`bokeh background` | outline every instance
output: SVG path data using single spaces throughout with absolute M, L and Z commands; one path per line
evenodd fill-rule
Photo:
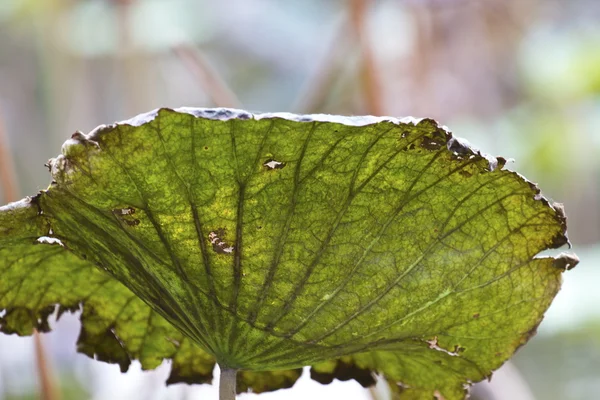
M 62 142 L 77 130 L 87 132 L 99 124 L 113 122 L 162 106 L 236 106 L 252 110 L 433 117 L 485 152 L 515 159 L 509 166 L 540 185 L 547 197 L 564 203 L 569 217 L 569 235 L 582 262 L 576 269 L 565 274 L 565 283 L 535 338 L 486 383 L 477 384 L 473 392 L 476 399 L 591 399 L 600 394 L 600 273 L 596 265 L 600 259 L 600 6 L 599 0 L 161 0 L 0 0 L 0 170 L 5 177 L 15 176 L 15 186 L 0 188 L 3 197 L 33 195 L 50 181 L 43 163 L 58 153 Z M 216 399 L 216 390 L 210 386 L 163 385 L 170 367 L 167 363 L 154 372 L 142 372 L 138 365 L 122 376 L 117 366 L 96 362 L 74 351 L 79 328 L 76 316 L 66 316 L 42 340 L 51 374 L 62 399 Z M 39 384 L 33 340 L 2 335 L 0 339 L 0 399 L 38 399 Z M 333 399 L 385 399 L 385 389 L 367 391 L 354 382 L 336 382 L 326 387 L 303 378 L 291 389 L 261 396 L 267 399 Z M 249 400 L 257 397 L 250 393 L 239 398 Z

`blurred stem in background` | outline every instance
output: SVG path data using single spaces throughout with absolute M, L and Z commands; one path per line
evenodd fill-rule
M 5 130 L 5 125 L 2 113 L 0 111 L 0 187 L 3 197 L 2 202 L 5 204 L 16 200 L 18 196 L 17 192 L 18 192 L 11 153 L 8 144 L 8 139 Z
M 0 186 L 3 195 L 2 204 L 6 204 L 18 200 L 18 187 L 16 182 L 12 158 L 8 143 L 3 116 L 0 110 Z M 50 366 L 41 336 L 36 330 L 33 336 L 37 364 L 37 372 L 39 381 L 40 399 L 45 400 L 59 400 L 60 396 L 57 389 L 51 367 Z
M 213 103 L 218 107 L 223 107 L 242 108 L 241 103 L 233 92 L 206 59 L 200 50 L 196 47 L 186 44 L 181 44 L 173 48 L 174 53 L 193 74 L 196 77 L 199 84 L 206 94 L 209 95 Z
M 316 113 L 322 111 L 331 95 L 334 85 L 338 82 L 341 70 L 346 67 L 346 60 L 351 52 L 351 45 L 348 39 L 353 30 L 349 20 L 348 15 L 344 14 L 334 28 L 332 37 L 327 44 L 324 55 L 314 70 L 306 80 L 297 98 L 294 102 L 291 111 L 301 114 L 306 113 Z
M 381 95 L 381 89 L 378 80 L 378 73 L 373 53 L 371 40 L 368 34 L 367 24 L 371 2 L 370 0 L 352 0 L 348 3 L 349 7 L 350 18 L 356 39 L 360 48 L 361 55 L 360 76 L 366 102 L 365 109 L 368 114 L 379 116 L 384 114 Z

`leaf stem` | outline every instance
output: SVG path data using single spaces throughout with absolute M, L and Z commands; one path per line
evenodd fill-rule
M 52 371 L 49 365 L 44 345 L 40 334 L 38 331 L 34 331 L 33 337 L 34 341 L 34 345 L 37 363 L 37 367 L 40 389 L 40 399 L 45 400 L 58 400 L 60 397 Z
M 236 396 L 236 382 L 237 370 L 223 367 L 221 370 L 220 375 L 219 396 L 219 400 L 235 400 Z

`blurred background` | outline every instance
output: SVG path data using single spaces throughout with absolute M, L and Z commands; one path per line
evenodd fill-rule
M 485 152 L 515 159 L 509 166 L 539 184 L 547 197 L 564 203 L 569 217 L 569 235 L 582 262 L 576 269 L 566 274 L 564 287 L 549 310 L 537 336 L 487 382 L 475 386 L 473 394 L 476 399 L 591 399 L 600 391 L 600 271 L 593 266 L 600 261 L 600 6 L 599 0 L 219 0 L 0 0 L 0 173 L 17 178 L 0 188 L 5 200 L 33 194 L 47 186 L 49 177 L 43 163 L 58 153 L 62 142 L 76 130 L 87 132 L 99 124 L 115 122 L 160 106 L 235 106 L 251 110 L 433 117 Z M 74 351 L 79 328 L 77 316 L 64 316 L 51 334 L 41 337 L 51 375 L 61 399 L 215 399 L 218 392 L 210 386 L 163 385 L 170 369 L 167 363 L 154 372 L 142 372 L 137 364 L 126 374 L 120 374 L 118 366 L 95 362 Z M 39 383 L 33 339 L 0 335 L 0 399 L 39 399 Z M 262 396 L 266 399 L 335 398 L 358 399 L 385 398 L 385 390 L 363 390 L 356 382 L 336 382 L 326 387 L 303 377 L 294 388 Z M 240 399 L 254 399 L 257 395 L 247 394 Z

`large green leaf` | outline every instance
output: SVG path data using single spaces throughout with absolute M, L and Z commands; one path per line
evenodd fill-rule
M 564 212 L 540 196 L 538 188 L 517 174 L 503 169 L 504 160 L 480 155 L 431 121 L 278 114 L 253 115 L 238 110 L 183 109 L 177 111 L 162 109 L 119 124 L 100 127 L 87 136 L 77 132 L 63 147 L 63 154 L 50 162 L 54 182 L 45 192 L 0 210 L 0 285 L 3 332 L 29 333 L 33 327 L 44 330 L 54 303 L 70 310 L 83 304 L 80 351 L 125 366 L 135 357 L 150 369 L 164 358 L 174 359 L 172 381 L 208 381 L 214 359 L 223 367 L 245 370 L 242 384 L 259 391 L 292 385 L 300 372 L 286 371 L 252 375 L 251 371 L 271 371 L 311 365 L 324 376 L 345 377 L 341 362 L 365 371 L 380 371 L 412 398 L 429 398 L 436 393 L 447 398 L 461 398 L 465 384 L 485 378 L 531 336 L 559 288 L 561 271 L 576 264 L 574 256 L 536 257 L 541 251 L 567 244 Z

